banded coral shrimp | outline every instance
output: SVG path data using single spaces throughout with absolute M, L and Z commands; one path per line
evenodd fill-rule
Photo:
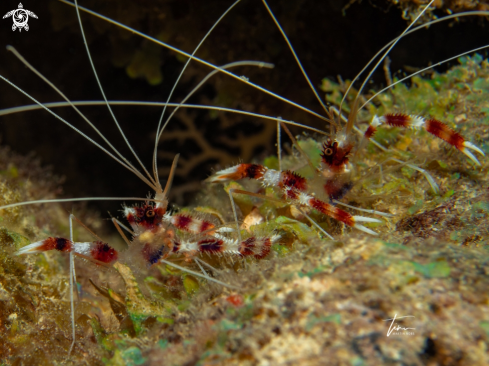
M 279 15 L 284 14 L 288 34 L 312 79 L 319 80 L 326 76 L 335 79 L 337 74 L 349 80 L 364 66 L 373 50 L 378 50 L 390 39 L 389 34 L 400 34 L 405 24 L 396 13 L 383 14 L 384 10 L 356 4 L 347 10 L 346 17 L 341 14 L 342 3 L 330 8 L 324 4 L 300 3 L 292 1 L 288 5 L 271 3 L 271 8 Z M 175 180 L 174 191 L 185 193 L 201 186 L 188 182 L 191 176 L 197 182 L 203 181 L 216 163 L 223 167 L 241 159 L 248 161 L 274 144 L 275 128 L 246 119 L 247 125 L 254 126 L 254 131 L 244 130 L 238 118 L 228 114 L 226 121 L 202 120 L 202 114 L 187 116 L 185 125 L 163 137 L 166 149 L 162 153 L 161 175 L 167 175 L 174 155 L 182 153 Z M 311 109 L 318 108 L 302 78 L 295 71 L 297 67 L 281 37 L 262 6 L 245 6 L 228 15 L 206 43 L 201 48 L 214 64 L 224 64 L 241 59 L 256 59 L 274 63 L 276 72 L 263 72 L 254 68 L 245 69 L 244 74 L 268 88 Z M 64 184 L 65 189 L 79 196 L 105 195 L 108 190 L 115 196 L 123 196 L 130 190 L 146 193 L 146 188 L 142 182 L 128 180 L 118 169 L 107 176 L 105 172 L 112 167 L 108 162 L 98 165 L 100 160 L 96 147 L 86 146 L 78 159 L 71 159 L 67 165 L 59 151 L 69 151 L 68 157 L 76 153 L 71 146 L 80 146 L 80 140 L 64 130 L 64 126 L 54 124 L 49 131 L 58 141 L 53 145 L 48 138 L 39 139 L 32 126 L 22 120 L 21 114 L 2 117 L 9 118 L 1 127 L 3 138 L 20 153 L 27 154 L 35 147 L 38 155 L 68 176 L 75 176 Z M 76 18 L 63 4 L 54 1 L 36 10 L 44 21 L 36 33 L 30 33 L 25 37 L 7 32 L 1 34 L 3 45 L 12 44 L 29 60 L 45 59 L 39 71 L 51 78 L 55 85 L 68 87 L 68 83 L 76 85 L 72 90 L 74 100 L 90 100 L 97 91 L 92 83 L 83 47 L 78 41 L 79 36 Z M 154 56 L 164 63 L 163 75 L 165 82 L 161 87 L 148 88 L 143 80 L 130 81 L 121 69 L 114 69 L 110 62 L 127 65 L 133 61 L 127 52 L 151 53 L 144 42 L 110 34 L 105 23 L 88 16 L 87 21 L 88 42 L 98 56 L 95 61 L 111 99 L 126 100 L 155 100 L 155 93 L 166 95 L 181 64 L 173 54 L 164 53 Z M 143 29 L 147 27 L 155 34 L 161 34 L 178 46 L 192 50 L 191 39 L 201 39 L 211 17 L 217 18 L 227 2 L 209 3 L 209 9 L 195 4 L 187 10 L 174 14 L 173 9 L 163 2 L 161 12 L 140 5 L 127 11 L 120 2 L 107 4 L 104 9 L 109 16 Z M 404 39 L 393 51 L 391 68 L 396 71 L 405 64 L 417 67 L 422 67 L 462 52 L 478 45 L 474 36 L 463 42 L 458 39 L 469 32 L 473 35 L 482 33 L 475 23 L 462 22 L 454 27 L 435 26 L 427 35 L 440 38 L 444 32 L 453 43 L 448 47 L 432 39 L 422 41 L 415 35 Z M 289 119 L 322 129 L 325 125 L 317 119 L 232 81 L 226 76 L 215 75 L 209 82 L 204 94 L 194 98 L 207 105 L 213 98 L 216 104 L 275 115 L 290 116 Z M 130 134 L 143 136 L 145 143 L 137 148 L 143 162 L 151 158 L 154 127 L 140 121 L 159 119 L 157 108 L 141 108 L 124 108 L 123 113 L 131 122 L 122 127 Z M 2 63 L 3 75 L 18 75 L 22 87 L 39 83 L 35 88 L 47 96 L 53 91 L 35 77 L 28 77 L 23 66 L 16 62 Z M 176 141 L 175 135 L 194 118 L 200 118 L 199 125 L 209 144 L 203 145 L 189 132 L 184 137 L 195 144 Z M 2 85 L 3 104 L 7 106 L 27 104 L 31 103 Z M 91 165 L 95 176 L 105 177 L 95 186 L 76 173 L 83 170 L 82 161 Z M 182 89 L 197 75 L 202 78 L 209 71 L 191 62 L 189 76 L 183 79 Z M 221 138 L 221 131 L 243 141 L 246 149 Z M 46 124 L 50 116 L 45 113 L 27 112 L 35 117 L 38 124 Z M 199 147 L 199 157 L 208 156 L 207 160 L 196 160 L 187 155 L 195 146 Z M 193 27 L 185 25 L 205 10 L 208 15 Z M 106 118 L 102 106 L 90 110 L 95 119 Z M 100 210 L 116 212 L 117 204 L 101 203 Z M 356 24 L 361 24 L 370 31 L 352 35 Z M 238 47 L 232 47 L 225 36 L 239 38 Z M 306 23 L 316 24 L 315 33 L 307 32 Z M 191 33 L 177 34 L 175 30 L 182 25 Z M 99 126 L 104 134 L 111 133 L 111 125 Z M 43 43 L 43 39 L 51 39 L 54 26 L 56 42 Z M 246 33 L 248 29 L 257 34 L 258 42 Z M 2 58 L 8 59 L 10 54 L 2 48 Z M 61 52 L 56 47 L 57 43 L 67 45 Z M 185 90 L 177 89 L 177 97 L 183 97 Z M 142 23 L 143 16 L 151 20 L 147 26 Z M 120 150 L 124 143 L 113 141 Z M 376 24 L 369 24 L 369 18 L 376 18 Z M 30 47 L 30 41 L 43 47 Z M 334 29 L 347 30 L 335 35 Z M 51 100 L 58 100 L 58 95 L 52 94 Z M 15 125 L 21 125 L 20 132 L 15 131 Z M 77 74 L 69 75 L 73 69 L 79 70 Z M 57 110 L 68 114 L 68 108 Z M 164 17 L 164 21 L 158 22 L 158 16 Z M 123 43 L 128 50 L 120 50 Z M 128 96 L 121 91 L 135 93 Z M 266 39 L 258 35 L 267 34 Z
M 375 235 L 375 232 L 358 223 L 361 222 L 381 222 L 378 220 L 362 216 L 355 216 L 335 206 L 339 205 L 387 217 L 391 215 L 373 210 L 364 210 L 339 202 L 355 186 L 351 177 L 355 168 L 350 161 L 359 155 L 366 144 L 377 131 L 378 127 L 383 124 L 394 127 L 421 129 L 446 142 L 464 154 L 477 166 L 481 166 L 474 153 L 484 156 L 484 152 L 446 124 L 434 118 L 426 119 L 420 116 L 401 113 L 392 114 L 388 113 L 380 117 L 375 115 L 364 133 L 359 131 L 362 137 L 355 148 L 354 133 L 358 113 L 381 92 L 375 94 L 360 107 L 362 93 L 368 81 L 380 64 L 403 36 L 408 33 L 410 26 L 397 38 L 380 50 L 369 63 L 347 88 L 345 94 L 339 104 L 339 109 L 327 107 L 321 100 L 310 81 L 285 34 L 265 1 L 264 3 L 286 40 L 312 90 L 325 111 L 331 125 L 331 134 L 321 147 L 317 144 L 316 149 L 323 152 L 317 157 L 320 163 L 313 164 L 310 157 L 306 154 L 285 126 L 278 126 L 278 170 L 259 164 L 240 164 L 217 172 L 208 180 L 212 183 L 248 179 L 260 181 L 264 187 L 278 187 L 282 201 L 290 201 L 295 208 L 300 207 L 315 211 L 353 228 Z M 294 171 L 299 166 L 295 161 L 295 169 L 282 171 L 280 144 L 280 127 L 285 129 L 309 166 L 319 174 L 323 183 L 316 185 L 316 194 L 319 189 L 329 202 L 311 193 L 311 181 Z M 353 101 L 347 116 L 344 118 L 342 107 L 354 83 L 378 55 L 382 55 L 367 75 Z M 395 158 L 391 158 L 385 161 L 393 161 L 407 166 L 422 173 L 426 178 L 435 194 L 439 194 L 439 188 L 430 175 L 424 170 Z M 259 195 L 239 189 L 230 189 L 229 195 L 235 211 L 232 192 L 259 197 L 264 200 L 277 201 L 273 196 Z M 334 239 L 305 213 L 299 209 L 298 217 L 305 216 L 329 238 Z M 434 1 L 431 1 L 412 23 L 418 20 Z M 384 91 L 401 81 L 398 81 L 384 89 Z M 375 143 L 380 148 L 385 151 L 384 147 Z M 385 73 L 390 73 L 387 65 Z M 235 220 L 238 226 L 237 216 L 235 212 Z M 488 47 L 484 46 L 478 50 Z M 338 116 L 337 120 L 334 111 Z
M 218 230 L 211 222 L 180 214 L 174 215 L 167 211 L 167 197 L 176 165 L 176 158 L 174 161 L 168 182 L 164 190 L 156 177 L 156 181 L 146 170 L 147 178 L 138 173 L 130 163 L 108 143 L 106 139 L 101 135 L 107 143 L 122 160 L 120 160 L 103 148 L 101 149 L 134 173 L 155 190 L 154 205 L 149 205 L 147 201 L 142 207 L 125 207 L 125 215 L 133 230 L 128 229 L 122 224 L 113 219 L 118 230 L 128 245 L 132 245 L 138 237 L 142 239 L 144 234 L 144 246 L 129 254 L 129 259 L 134 254 L 144 257 L 143 264 L 155 264 L 163 261 L 168 254 L 177 253 L 188 253 L 195 252 L 192 245 L 210 253 L 218 251 L 214 246 L 216 239 L 212 242 L 204 239 L 197 242 L 187 241 L 175 241 L 175 233 L 167 228 L 171 225 L 184 231 L 202 234 L 212 229 Z M 72 338 L 73 342 L 69 352 L 74 345 L 75 337 L 73 299 L 73 283 L 74 277 L 73 254 L 92 261 L 102 265 L 113 264 L 118 258 L 117 251 L 101 240 L 83 243 L 73 241 L 72 221 L 76 218 L 71 214 L 70 219 L 70 239 L 50 237 L 22 248 L 17 254 L 37 253 L 53 250 L 70 252 L 70 291 L 73 334 Z M 228 245 L 226 251 L 231 254 L 260 256 L 258 248 L 267 241 L 273 241 L 273 238 L 254 238 L 250 237 L 253 248 L 248 248 L 245 242 L 243 250 L 233 242 L 220 240 Z M 11 51 L 39 76 L 43 77 L 10 46 Z M 131 242 L 122 231 L 121 226 L 131 233 L 133 237 Z M 202 268 L 199 264 L 205 277 L 210 279 Z M 73 128 L 69 123 L 58 117 L 66 124 Z M 171 263 L 172 267 L 183 268 Z M 221 282 L 216 281 L 222 285 L 232 287 Z M 195 262 L 199 263 L 198 258 L 193 258 Z M 155 178 L 157 173 L 155 160 Z M 48 203 L 44 199 L 43 201 L 37 203 Z M 88 137 L 78 130 L 79 134 Z M 62 97 L 66 99 L 64 95 L 58 91 Z M 8 204 L 2 208 L 8 208 Z M 97 239 L 99 237 L 92 232 Z M 15 85 L 10 84 L 19 90 Z M 60 200 L 50 200 L 54 202 Z M 189 270 L 184 270 L 190 274 Z M 34 98 L 30 98 L 37 102 Z
M 90 242 L 74 242 L 71 223 L 74 217 L 70 216 L 70 239 L 50 237 L 27 246 L 21 249 L 17 254 L 23 254 L 43 252 L 55 249 L 59 251 L 65 251 L 70 253 L 70 287 L 73 286 L 74 273 L 73 260 L 73 254 L 92 260 L 99 264 L 110 264 L 117 260 L 118 255 L 115 250 L 101 240 Z M 136 237 L 144 234 L 149 234 L 148 225 L 152 227 L 152 223 L 153 219 L 157 219 L 162 220 L 164 215 L 167 221 L 183 230 L 192 231 L 196 223 L 199 224 L 198 234 L 206 231 L 202 226 L 209 228 L 215 226 L 205 221 L 199 221 L 194 218 L 193 222 L 185 215 L 175 216 L 165 212 L 167 207 L 166 193 L 168 190 L 169 185 L 163 190 L 150 182 L 140 174 L 135 172 L 129 163 L 124 159 L 123 164 L 159 192 L 155 198 L 157 203 L 156 206 L 150 206 L 146 204 L 141 208 L 142 212 L 141 216 L 138 208 L 126 208 L 126 216 L 135 231 L 133 233 Z M 244 256 L 253 255 L 258 257 L 266 255 L 260 252 L 260 246 L 267 247 L 266 241 L 274 242 L 272 237 L 263 239 L 250 237 L 242 251 L 239 247 L 239 241 L 237 244 L 228 238 L 223 238 L 220 242 L 224 242 L 227 246 L 225 251 L 234 251 L 230 254 L 240 254 Z M 142 251 L 147 254 L 146 261 L 152 264 L 164 260 L 159 258 L 163 254 L 159 248 L 154 251 L 145 247 Z M 171 252 L 190 252 L 195 250 L 190 248 L 185 250 L 191 243 L 178 242 L 179 248 L 169 248 Z M 199 242 L 198 244 L 205 252 L 208 244 L 210 252 L 223 250 L 215 249 L 210 245 L 213 243 L 203 243 Z M 70 290 L 72 309 L 71 311 L 73 315 L 73 292 Z M 23 59 L 13 48 L 9 48 L 12 52 L 16 53 L 19 59 Z M 24 64 L 37 73 L 25 60 Z M 73 343 L 74 341 L 74 322 L 72 317 L 73 333 Z M 188 222 L 184 225 L 181 222 L 185 218 Z M 141 232 L 137 231 L 138 228 L 142 228 Z M 174 223 L 176 217 L 180 218 Z M 146 235 L 145 242 L 149 240 Z M 169 244 L 174 245 L 175 241 Z M 168 181 L 171 182 L 171 176 Z M 4 209 L 9 206 L 3 206 Z M 220 244 L 222 249 L 224 246 Z M 129 240 L 126 240 L 130 245 Z M 263 241 L 260 245 L 260 240 Z

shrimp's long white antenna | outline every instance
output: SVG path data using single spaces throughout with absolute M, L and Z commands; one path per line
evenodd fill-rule
M 69 350 L 68 357 L 71 353 L 75 343 L 75 331 L 74 308 L 74 303 L 73 294 L 74 288 L 73 284 L 74 274 L 75 269 L 74 268 L 74 258 L 73 251 L 70 251 L 69 256 L 70 268 L 69 277 L 70 297 L 71 313 L 72 335 L 72 343 Z M 70 218 L 70 239 L 71 243 L 74 243 L 73 236 L 73 225 L 71 215 Z
M 260 86 L 242 78 L 241 77 L 226 70 L 224 70 L 213 64 L 183 51 L 157 39 L 149 36 L 112 19 L 92 11 L 79 5 L 79 9 L 92 15 L 108 22 L 148 40 L 171 50 L 186 57 L 190 58 L 202 64 L 219 71 L 254 88 L 272 96 L 278 99 L 296 107 L 329 123 L 330 122 L 329 118 L 321 115 L 307 108 L 289 100 Z M 71 6 L 75 6 L 76 5 L 66 0 L 57 0 Z
M 160 262 L 183 271 L 198 277 L 204 278 L 209 281 L 217 283 L 225 287 L 237 290 L 239 288 L 235 286 L 230 285 L 216 279 L 209 276 L 204 275 L 204 274 L 193 271 L 187 268 L 183 267 L 171 262 L 164 259 L 159 259 L 159 263 Z
M 241 236 L 241 234 L 238 220 L 236 208 L 236 205 L 233 198 L 232 193 L 236 190 L 232 188 L 228 190 L 228 192 L 234 217 L 236 226 L 236 231 L 238 235 L 238 239 L 240 243 L 242 241 Z
M 153 185 L 161 189 L 160 185 L 153 178 L 144 166 L 129 142 L 123 131 L 112 110 L 108 102 L 104 91 L 100 81 L 95 67 L 93 62 L 85 35 L 81 19 L 77 0 L 75 0 L 75 5 L 76 11 L 81 32 L 87 53 L 88 58 L 90 63 L 96 80 L 104 100 L 105 100 L 110 113 L 125 142 L 147 175 L 149 179 L 153 184 Z
M 418 15 L 404 31 L 392 44 L 382 56 L 372 69 L 365 79 L 359 90 L 357 95 L 354 100 L 352 109 L 348 117 L 348 121 L 345 130 L 345 134 L 349 136 L 349 134 L 353 128 L 356 117 L 357 111 L 358 113 L 357 107 L 359 99 L 364 88 L 366 84 L 370 79 L 373 73 L 377 70 L 378 66 L 382 63 L 385 58 L 394 47 L 397 43 L 409 30 L 417 21 L 428 9 L 432 4 L 436 0 L 431 0 Z M 341 104 L 339 109 L 341 112 Z
M 64 93 L 60 90 L 42 74 L 27 61 L 14 47 L 10 45 L 6 47 L 8 51 L 12 52 L 19 60 L 33 72 L 37 75 L 46 83 L 56 91 L 62 98 L 66 100 L 69 105 L 85 120 L 109 146 L 128 166 L 132 168 L 133 173 L 137 175 L 140 174 L 134 166 L 121 154 L 95 126 L 66 96 Z
M 468 16 L 482 15 L 489 16 L 489 11 L 470 11 L 464 13 L 458 14 L 454 14 L 446 16 L 445 17 L 433 20 L 414 28 L 410 30 L 401 36 L 397 37 L 388 43 L 377 52 L 364 67 L 355 77 L 350 84 L 347 89 L 340 103 L 340 109 L 343 104 L 346 98 L 354 84 L 360 77 L 363 73 L 383 51 L 393 43 L 406 36 L 419 30 L 424 29 L 432 25 L 452 19 L 457 18 Z
M 230 76 L 253 87 L 307 112 L 321 119 L 329 122 L 328 119 L 306 108 L 288 100 L 257 85 L 242 79 L 238 76 L 225 70 L 221 70 L 216 66 L 206 61 L 186 53 L 174 47 L 149 36 L 112 19 L 104 16 L 81 6 L 78 6 L 79 9 L 137 35 L 187 57 Z M 369 62 L 355 78 L 348 88 L 340 104 L 342 106 L 348 92 L 354 83 L 375 59 L 380 53 L 406 35 L 427 27 L 427 26 L 452 19 L 468 16 L 483 15 L 489 15 L 489 11 L 471 11 L 469 12 L 461 13 L 449 15 L 442 18 L 433 20 L 410 30 L 397 37 L 382 48 Z M 210 106 L 202 107 L 195 105 L 191 108 L 205 108 L 233 112 L 233 110 L 225 108 Z M 70 6 L 76 6 L 72 2 L 65 0 L 58 0 Z M 301 125 L 291 121 L 284 120 L 284 123 L 301 126 Z M 240 111 L 235 113 L 253 115 L 248 112 Z M 144 105 L 149 105 L 150 103 L 137 102 L 137 104 Z M 315 129 L 316 132 L 324 134 L 325 132 Z M 276 120 L 276 117 L 271 117 L 267 119 Z M 128 102 L 132 104 L 135 102 Z
M 159 201 L 154 199 L 149 198 L 131 197 L 83 197 L 81 198 L 54 199 L 48 199 L 28 201 L 4 205 L 0 206 L 0 210 L 10 208 L 35 204 L 54 203 L 70 202 L 91 201 L 152 201 Z
M 181 106 L 183 106 L 186 101 L 203 85 L 214 75 L 220 71 L 214 70 L 200 81 L 198 85 L 194 87 L 194 88 L 176 107 L 172 112 L 165 122 L 165 123 L 161 129 L 156 141 L 159 141 L 166 127 L 171 119 Z M 267 67 L 272 68 L 274 64 L 271 64 L 259 61 L 237 61 L 221 66 L 221 69 L 227 69 L 232 67 L 241 66 L 250 66 Z
M 283 29 L 266 2 L 266 0 L 262 0 L 262 1 L 269 13 L 275 23 L 280 31 L 286 42 L 296 61 L 301 71 L 310 87 L 314 94 L 326 113 L 328 113 L 328 109 L 324 103 L 322 99 L 318 94 L 311 81 L 304 69 L 293 47 Z M 336 125 L 335 121 L 331 121 L 332 124 Z
M 156 137 L 154 150 L 153 157 L 153 172 L 155 180 L 159 184 L 157 165 L 157 148 L 160 137 L 160 130 L 164 115 L 166 111 L 167 105 L 165 105 L 159 120 L 157 129 L 156 133 Z M 242 0 L 237 0 L 230 6 L 212 26 L 206 34 L 201 40 L 192 53 L 193 57 L 203 43 L 214 29 L 233 7 L 238 4 Z M 193 58 L 189 58 L 186 62 L 171 90 L 167 99 L 167 104 L 168 104 L 178 83 L 189 64 L 192 59 Z M 167 123 L 165 123 L 162 130 L 164 129 Z
M 376 93 L 363 104 L 359 109 L 360 110 L 362 109 L 380 94 L 390 89 L 396 85 L 396 84 L 401 83 L 415 76 L 435 67 L 442 65 L 442 64 L 453 60 L 468 54 L 476 52 L 489 47 L 489 44 L 481 47 L 470 50 L 439 62 L 417 71 L 393 83 Z
M 269 116 L 251 112 L 223 107 L 207 105 L 184 104 L 178 103 L 148 102 L 134 101 L 108 101 L 112 105 L 133 105 L 144 106 L 161 107 L 167 105 L 170 107 L 180 107 L 198 109 L 205 109 L 238 114 L 249 116 L 272 121 L 276 123 L 278 117 Z M 22 112 L 40 109 L 47 107 L 51 108 L 64 107 L 70 106 L 71 104 L 79 106 L 104 106 L 106 105 L 105 101 L 74 101 L 70 103 L 64 102 L 55 102 L 31 105 L 9 108 L 0 110 L 0 116 L 5 115 Z M 280 121 L 284 123 L 306 129 L 324 135 L 328 135 L 325 131 L 289 120 L 281 119 Z
M 111 157 L 120 164 L 138 176 L 142 180 L 152 188 L 156 190 L 156 188 L 152 182 L 151 182 L 139 172 L 133 170 L 132 166 L 129 166 L 124 162 L 119 159 L 106 149 L 88 136 L 61 117 L 55 113 L 45 106 L 40 102 L 20 88 L 1 75 L 0 74 L 0 78 L 19 91 L 55 117 L 77 132 L 79 134 L 84 137 Z

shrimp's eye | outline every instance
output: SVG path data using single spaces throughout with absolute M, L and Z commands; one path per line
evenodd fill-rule
M 326 148 L 324 151 L 324 155 L 325 155 L 329 156 L 333 154 L 333 149 L 330 148 Z
M 155 214 L 154 210 L 148 210 L 146 213 L 146 217 L 151 218 L 155 216 Z

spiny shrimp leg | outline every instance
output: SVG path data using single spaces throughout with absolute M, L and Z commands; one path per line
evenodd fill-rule
M 116 261 L 118 255 L 117 251 L 104 242 L 92 231 L 72 214 L 69 217 L 70 223 L 70 239 L 51 237 L 25 246 L 15 253 L 17 255 L 30 254 L 34 254 L 52 250 L 57 250 L 63 252 L 69 252 L 70 262 L 70 298 L 71 312 L 72 334 L 72 343 L 68 353 L 70 355 L 75 343 L 74 301 L 73 297 L 74 281 L 76 281 L 76 277 L 74 263 L 74 255 L 76 255 L 99 264 L 108 265 Z M 74 242 L 73 237 L 73 219 L 77 222 L 100 241 L 93 242 Z
M 393 158 L 390 158 L 383 163 L 385 163 L 391 161 L 392 161 L 405 165 L 414 170 L 416 170 L 423 174 L 426 179 L 435 193 L 435 194 L 439 194 L 440 190 L 438 185 L 430 174 L 425 170 L 416 166 L 417 165 L 410 164 L 401 160 Z
M 182 213 L 172 214 L 168 212 L 163 217 L 163 221 L 171 224 L 178 229 L 184 231 L 189 232 L 195 234 L 200 234 L 206 232 L 211 232 L 215 225 L 211 222 L 203 219 L 197 218 L 189 214 Z
M 235 205 L 234 201 L 232 197 L 232 193 L 244 194 L 246 195 L 255 197 L 270 201 L 282 203 L 288 203 L 286 200 L 280 199 L 256 193 L 246 191 L 238 189 L 229 189 L 229 193 L 233 207 L 233 211 L 235 212 Z M 308 215 L 304 212 L 298 207 L 296 207 L 313 225 L 330 239 L 333 240 L 335 239 L 328 233 L 317 223 Z M 235 213 L 235 220 L 238 227 L 237 216 Z M 239 231 L 239 226 L 238 229 Z
M 72 350 L 74 346 L 76 338 L 75 332 L 74 309 L 73 288 L 76 283 L 76 275 L 74 263 L 74 258 L 73 253 L 71 250 L 69 255 L 70 269 L 69 283 L 70 287 L 70 300 L 72 332 L 72 342 L 67 356 L 71 355 Z M 72 214 L 70 214 L 70 240 L 73 244 L 73 227 L 72 223 L 75 216 Z M 77 290 L 77 297 L 79 300 L 78 288 Z M 87 230 L 86 226 L 82 224 Z M 78 223 L 80 221 L 77 219 Z
M 364 138 L 368 140 L 376 133 L 378 127 L 383 124 L 394 127 L 398 127 L 418 129 L 422 128 L 431 134 L 445 141 L 463 153 L 473 161 L 476 165 L 480 166 L 481 164 L 468 148 L 484 156 L 485 156 L 484 152 L 475 145 L 468 141 L 459 133 L 454 130 L 444 123 L 434 118 L 426 119 L 419 116 L 399 113 L 397 114 L 387 114 L 380 117 L 375 115 L 364 135 Z
M 218 172 L 207 180 L 211 182 L 224 182 L 232 180 L 239 180 L 245 178 L 255 179 L 261 181 L 264 186 L 274 186 L 279 187 L 282 191 L 284 199 L 289 199 L 291 203 L 312 208 L 349 226 L 373 235 L 378 235 L 375 232 L 357 223 L 360 222 L 382 222 L 376 219 L 360 216 L 353 216 L 347 212 L 320 200 L 306 193 L 307 189 L 307 180 L 299 175 L 290 171 L 280 172 L 258 164 L 241 164 Z
M 347 207 L 351 209 L 359 211 L 377 215 L 390 218 L 390 217 L 394 217 L 394 215 L 376 210 L 364 209 L 350 205 L 346 204 L 335 199 L 334 199 L 331 201 L 335 204 Z M 408 164 L 406 165 L 411 166 L 411 164 Z M 420 170 L 422 170 L 423 169 L 417 168 Z

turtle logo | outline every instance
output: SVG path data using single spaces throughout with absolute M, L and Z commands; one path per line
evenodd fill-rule
M 23 5 L 19 2 L 18 8 L 8 12 L 8 13 L 3 16 L 3 19 L 12 16 L 14 25 L 13 23 L 12 30 L 14 31 L 18 28 L 20 33 L 23 27 L 27 32 L 29 29 L 28 22 L 29 16 L 33 17 L 37 19 L 37 15 L 32 12 L 28 10 L 23 9 Z

